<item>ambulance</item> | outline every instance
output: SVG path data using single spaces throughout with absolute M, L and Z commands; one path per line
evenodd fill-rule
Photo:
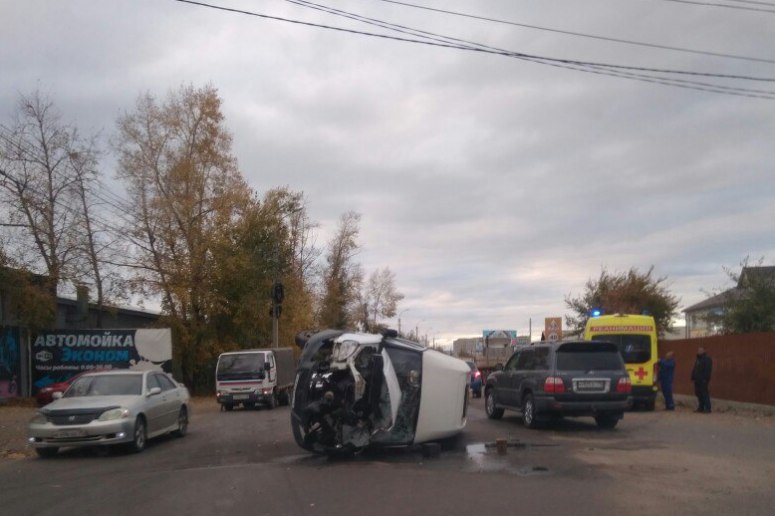
M 617 345 L 631 379 L 632 386 L 633 406 L 642 406 L 648 410 L 654 410 L 657 388 L 656 366 L 658 361 L 657 336 L 655 320 L 652 316 L 615 314 L 616 315 L 602 315 L 591 317 L 586 323 L 584 339 L 590 341 L 604 341 L 611 342 Z

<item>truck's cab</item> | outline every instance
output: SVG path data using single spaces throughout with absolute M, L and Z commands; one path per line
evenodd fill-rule
M 658 361 L 656 322 L 652 316 L 642 315 L 613 314 L 593 317 L 588 320 L 585 328 L 584 339 L 590 341 L 602 341 L 611 342 L 617 345 L 631 379 L 634 405 L 640 404 L 648 410 L 654 410 L 657 388 L 655 368 Z
M 293 350 L 289 348 L 274 348 L 272 349 L 255 349 L 227 352 L 220 355 L 216 368 L 216 392 L 217 400 L 226 411 L 232 410 L 236 406 L 241 405 L 246 408 L 254 408 L 258 403 L 272 409 L 280 402 L 287 402 L 292 385 L 294 369 Z

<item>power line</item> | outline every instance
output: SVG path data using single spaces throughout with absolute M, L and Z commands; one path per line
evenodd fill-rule
M 768 78 L 716 73 L 642 67 L 553 58 L 515 52 L 462 39 L 442 35 L 387 22 L 328 7 L 305 0 L 286 0 L 287 2 L 303 6 L 360 21 L 399 32 L 422 37 L 433 36 L 427 39 L 442 42 L 451 42 L 455 44 L 461 43 L 465 46 L 457 45 L 453 48 L 468 50 L 479 50 L 500 55 L 561 63 L 585 67 L 588 66 L 600 69 L 615 69 L 633 71 L 710 77 L 728 79 L 734 79 L 769 82 L 775 82 L 775 78 Z
M 596 65 L 580 62 L 558 62 L 511 52 L 501 49 L 467 41 L 377 20 L 313 3 L 306 0 L 286 0 L 292 3 L 308 7 L 399 32 L 427 38 L 433 41 L 455 43 L 454 48 L 473 50 L 484 49 L 496 54 L 512 57 L 535 63 L 583 72 L 609 76 L 658 84 L 724 94 L 737 95 L 755 98 L 775 100 L 775 92 L 727 86 L 674 78 L 653 76 L 628 69 L 607 68 L 608 65 Z M 465 46 L 457 45 L 462 42 Z
M 393 0 L 375 0 L 378 1 L 424 10 L 473 19 L 526 28 L 573 36 L 644 47 L 675 51 L 694 54 L 757 62 L 761 62 L 775 64 L 775 60 L 717 52 L 692 49 L 623 39 L 562 30 L 510 21 L 443 9 L 435 8 Z
M 703 2 L 695 0 L 661 0 L 668 2 L 678 3 L 695 5 L 713 7 L 718 7 L 739 10 L 751 11 L 767 13 L 775 13 L 775 10 L 741 6 L 723 4 L 707 2 Z M 747 3 L 759 3 L 757 2 L 744 2 Z M 771 4 L 763 4 L 767 6 Z
M 599 70 L 578 69 L 587 72 L 618 77 L 628 78 L 661 84 L 726 94 L 771 100 L 775 100 L 775 92 L 764 92 L 760 94 L 755 90 L 748 90 L 740 88 L 730 89 L 720 86 L 715 86 L 710 89 L 703 87 L 692 88 L 689 84 L 681 86 L 672 83 L 673 79 L 647 76 L 638 79 L 618 73 L 616 69 L 625 70 L 634 70 L 678 74 L 705 76 L 730 79 L 740 79 L 771 82 L 775 79 L 754 77 L 659 69 L 651 69 L 639 67 L 630 67 L 601 63 L 577 61 L 544 57 L 516 52 L 490 50 L 481 46 L 477 47 L 432 41 L 425 39 L 421 40 L 368 32 L 280 17 L 231 8 L 189 0 L 174 0 L 182 3 L 250 16 L 348 33 L 412 43 L 507 56 L 543 64 L 574 69 L 578 67 L 596 68 Z M 603 71 L 605 67 L 613 69 Z

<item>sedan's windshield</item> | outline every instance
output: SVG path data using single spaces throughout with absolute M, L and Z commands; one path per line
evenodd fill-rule
M 134 374 L 109 374 L 111 375 L 84 376 L 77 379 L 63 395 L 64 398 L 91 396 L 128 395 L 142 395 L 142 375 Z

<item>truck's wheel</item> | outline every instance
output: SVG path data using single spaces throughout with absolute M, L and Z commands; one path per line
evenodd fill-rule
M 272 409 L 276 408 L 277 404 L 277 396 L 275 392 L 272 392 L 272 393 L 269 398 L 267 404 L 267 408 L 271 410 Z

